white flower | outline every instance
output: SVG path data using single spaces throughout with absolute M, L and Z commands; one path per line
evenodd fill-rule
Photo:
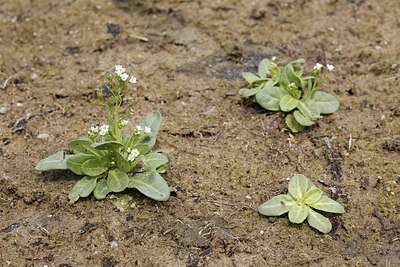
M 144 131 L 146 134 L 150 134 L 151 132 L 151 128 L 149 127 L 144 127 Z
M 128 155 L 128 160 L 130 161 L 134 161 L 140 154 L 140 152 L 136 149 L 132 149 L 130 152 L 129 157 Z
M 315 70 L 320 70 L 323 66 L 323 65 L 319 63 L 315 63 L 317 64 L 312 68 Z
M 277 57 L 276 59 L 276 56 L 274 56 L 270 59 L 273 61 L 276 61 Z
M 120 65 L 115 65 L 115 71 L 117 74 L 120 73 L 124 73 L 125 72 L 125 68 L 124 68 Z
M 334 69 L 334 65 L 328 64 L 326 66 L 328 70 L 328 71 L 332 71 Z
M 129 81 L 129 83 L 133 84 L 137 83 L 137 78 L 133 76 L 132 76 Z
M 99 127 L 97 126 L 92 126 L 90 130 L 92 132 L 98 133 L 97 132 L 99 131 Z
M 99 127 L 100 131 L 99 134 L 102 135 L 102 136 L 107 134 L 109 130 L 109 126 L 107 125 L 102 125 L 101 127 L 100 125 L 100 129 Z
M 128 79 L 129 75 L 125 73 L 120 73 L 122 74 L 118 74 L 123 81 L 126 81 Z
M 132 149 L 131 148 L 127 148 L 127 152 L 130 153 Z
M 136 126 L 135 130 L 139 131 L 139 132 L 143 131 L 143 128 L 140 126 Z

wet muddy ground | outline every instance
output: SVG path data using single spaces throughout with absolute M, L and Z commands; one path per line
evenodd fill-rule
M 15 0 L 0 3 L 0 265 L 5 266 L 218 266 L 398 266 L 400 251 L 400 99 L 400 2 L 391 0 L 267 1 L 222 0 L 218 1 L 140 1 L 82 0 L 60 1 Z M 39 160 L 67 147 L 69 141 L 83 136 L 92 125 L 103 122 L 106 116 L 94 94 L 96 88 L 105 84 L 104 74 L 113 70 L 115 64 L 123 65 L 138 78 L 138 89 L 128 96 L 136 103 L 131 128 L 152 110 L 160 110 L 164 118 L 157 147 L 174 149 L 170 156 L 170 170 L 164 175 L 171 188 L 171 200 L 162 203 L 151 200 L 133 190 L 128 192 L 133 198 L 128 209 L 122 212 L 115 208 L 113 199 L 97 201 L 91 197 L 70 205 L 66 196 L 78 177 L 69 172 L 59 171 L 40 173 L 33 169 Z M 341 103 L 339 111 L 318 121 L 316 125 L 294 136 L 285 129 L 281 114 L 266 111 L 237 94 L 246 84 L 239 74 L 243 71 L 253 71 L 261 58 L 276 56 L 280 66 L 300 57 L 306 59 L 308 70 L 317 62 L 335 64 L 332 80 L 321 89 L 335 95 Z M 271 218 L 258 215 L 256 207 L 272 196 L 285 192 L 289 178 L 296 173 L 303 173 L 327 194 L 345 206 L 346 214 L 329 217 L 335 226 L 330 234 L 320 234 L 305 223 L 298 225 L 290 224 L 286 216 Z

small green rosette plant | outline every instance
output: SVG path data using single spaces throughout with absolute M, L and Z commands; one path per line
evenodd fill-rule
M 323 233 L 329 233 L 332 229 L 332 225 L 329 219 L 314 210 L 319 210 L 332 213 L 344 213 L 345 211 L 342 205 L 335 201 L 323 195 L 322 190 L 318 189 L 310 180 L 303 175 L 299 174 L 295 174 L 290 180 L 288 188 L 289 194 L 285 195 L 279 195 L 272 198 L 259 206 L 258 210 L 262 215 L 271 216 L 279 216 L 288 212 L 289 214 L 289 221 L 293 223 L 300 224 L 306 219 L 311 227 L 312 227 Z
M 169 150 L 152 151 L 162 121 L 162 117 L 159 111 L 149 113 L 141 123 L 128 135 L 121 132 L 128 124 L 126 118 L 130 113 L 120 119 L 120 109 L 125 96 L 129 91 L 127 85 L 136 83 L 136 78 L 132 76 L 128 81 L 129 75 L 125 73 L 125 69 L 117 64 L 114 75 L 108 74 L 106 77 L 108 81 L 107 92 L 110 96 L 106 98 L 103 91 L 97 91 L 97 95 L 108 112 L 109 116 L 106 124 L 99 126 L 93 126 L 88 133 L 88 137 L 74 140 L 68 146 L 72 153 L 65 155 L 63 151 L 58 152 L 40 161 L 36 166 L 36 170 L 42 171 L 67 169 L 78 175 L 84 176 L 73 187 L 68 196 L 72 204 L 82 197 L 87 197 L 93 192 L 94 197 L 99 200 L 104 199 L 108 193 L 117 193 L 129 188 L 135 188 L 145 195 L 155 200 L 164 201 L 168 199 L 170 194 L 169 188 L 166 182 L 160 174 L 166 172 L 168 159 L 163 153 Z
M 285 120 L 287 125 L 292 132 L 296 133 L 302 131 L 304 127 L 313 125 L 317 119 L 321 118 L 321 114 L 331 114 L 338 110 L 339 106 L 338 100 L 333 96 L 325 92 L 317 90 L 321 83 L 321 78 L 328 81 L 330 72 L 334 69 L 333 65 L 327 64 L 325 72 L 322 65 L 318 63 L 313 68 L 312 75 L 308 76 L 303 76 L 303 68 L 298 65 L 305 63 L 304 59 L 299 59 L 288 64 L 281 70 L 272 58 L 272 60 L 264 59 L 259 63 L 257 75 L 249 72 L 243 72 L 242 75 L 249 84 L 249 88 L 240 89 L 239 93 L 244 97 L 254 97 L 255 101 L 264 108 L 271 111 L 282 111 L 288 113 Z

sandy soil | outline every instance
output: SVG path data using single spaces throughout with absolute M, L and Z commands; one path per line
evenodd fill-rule
M 7 266 L 225 266 L 400 266 L 400 200 L 400 64 L 400 2 L 392 0 L 329 0 L 297 1 L 293 0 L 149 1 L 73 0 L 69 1 L 33 0 L 0 1 L 0 208 L 0 266 Z M 106 116 L 94 94 L 96 87 L 103 85 L 105 73 L 113 71 L 114 64 L 121 64 L 138 77 L 138 89 L 129 96 L 135 103 L 136 112 L 130 121 L 138 121 L 151 110 L 160 110 L 164 117 L 157 147 L 171 148 L 170 169 L 165 176 L 172 191 L 170 200 L 162 203 L 153 201 L 132 190 L 132 207 L 122 212 L 114 208 L 113 199 L 97 201 L 91 197 L 69 206 L 67 194 L 78 177 L 69 172 L 38 173 L 33 167 L 39 160 L 67 147 L 68 142 L 84 135 L 91 125 L 102 122 Z M 323 89 L 337 97 L 341 104 L 339 111 L 318 121 L 316 125 L 299 134 L 291 135 L 282 122 L 282 114 L 267 112 L 236 93 L 247 84 L 240 76 L 241 71 L 253 71 L 261 58 L 276 56 L 280 66 L 300 57 L 307 60 L 307 69 L 317 63 L 332 63 L 336 67 L 331 80 Z M 330 234 L 323 235 L 308 226 L 290 224 L 287 217 L 270 218 L 259 215 L 256 209 L 265 200 L 286 190 L 288 180 L 294 173 L 301 173 L 312 179 L 316 185 L 345 206 L 347 213 L 330 217 L 335 227 Z

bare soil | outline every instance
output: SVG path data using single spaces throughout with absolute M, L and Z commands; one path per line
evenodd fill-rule
M 42 0 L 0 1 L 0 266 L 203 266 L 400 266 L 400 166 L 400 1 L 390 0 L 266 0 L 141 1 L 83 0 L 60 1 Z M 170 169 L 165 176 L 172 191 L 170 200 L 162 203 L 151 200 L 133 190 L 127 192 L 133 196 L 130 208 L 122 212 L 115 208 L 113 199 L 98 201 L 91 197 L 68 205 L 67 194 L 78 177 L 67 171 L 40 173 L 33 169 L 39 160 L 67 147 L 70 140 L 84 136 L 90 126 L 103 122 L 106 116 L 94 94 L 96 87 L 103 85 L 105 74 L 113 71 L 114 64 L 121 64 L 138 77 L 138 89 L 128 96 L 136 103 L 131 128 L 150 111 L 161 110 L 164 120 L 158 141 L 159 148 L 171 148 Z M 335 64 L 332 80 L 321 89 L 336 96 L 341 104 L 339 111 L 318 121 L 316 125 L 294 136 L 284 128 L 282 114 L 268 112 L 237 94 L 238 90 L 247 85 L 240 75 L 242 71 L 254 71 L 261 58 L 276 56 L 280 66 L 298 58 L 306 58 L 308 70 L 317 62 Z M 328 195 L 344 205 L 347 213 L 337 216 L 329 216 L 334 226 L 330 234 L 321 234 L 304 223 L 300 225 L 290 224 L 286 216 L 271 218 L 259 215 L 256 207 L 269 198 L 286 191 L 288 180 L 295 173 L 303 173 Z

